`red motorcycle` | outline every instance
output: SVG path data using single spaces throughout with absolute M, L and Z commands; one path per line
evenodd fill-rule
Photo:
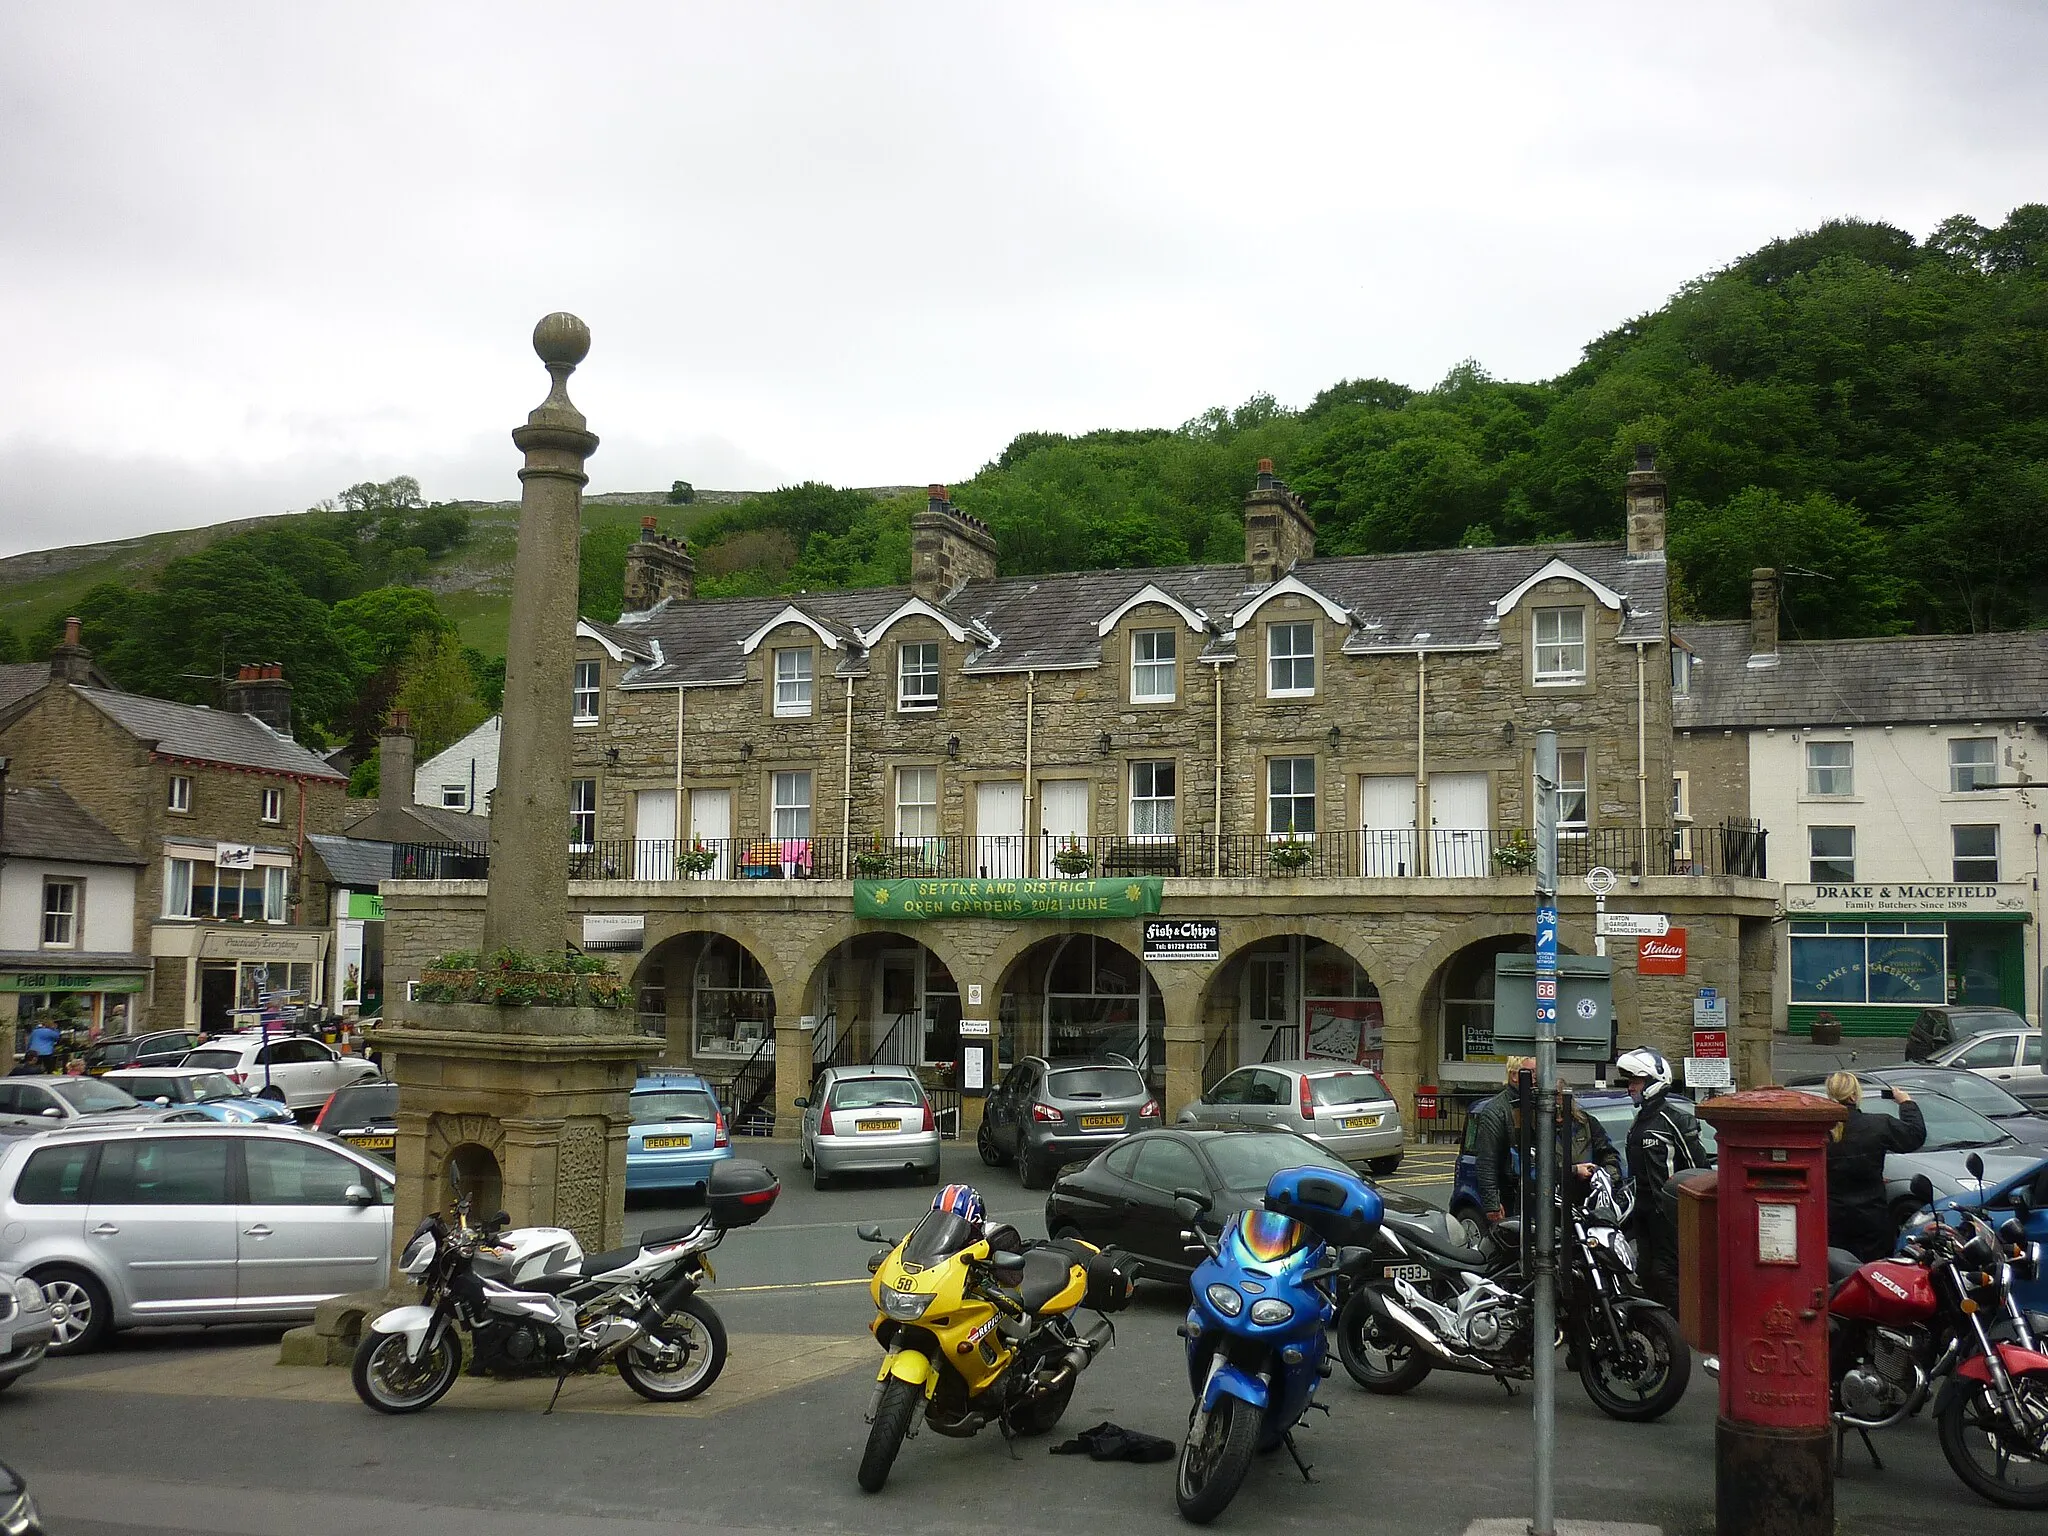
M 1867 1431 L 1894 1425 L 1920 1410 L 1932 1392 L 1940 1443 L 1951 1468 L 1968 1487 L 1993 1502 L 2015 1508 L 2048 1508 L 2048 1363 L 2030 1319 L 2013 1297 L 2012 1278 L 2032 1276 L 2034 1257 L 2022 1230 L 2024 1209 L 1997 1231 L 1978 1213 L 1956 1210 L 1951 1225 L 1937 1216 L 1912 1232 L 1900 1256 L 1857 1265 L 1851 1256 L 1831 1251 L 1830 1349 L 1834 1420 L 1841 1435 L 1854 1427 L 1881 1468 Z M 1923 1175 L 1913 1182 L 1915 1198 L 1931 1207 L 1933 1189 Z M 1973 1158 L 1972 1172 L 1982 1184 L 1982 1163 Z

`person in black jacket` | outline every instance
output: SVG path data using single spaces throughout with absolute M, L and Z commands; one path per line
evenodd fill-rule
M 1632 1227 L 1637 1253 L 1637 1275 L 1646 1293 L 1674 1314 L 1678 1311 L 1679 1262 L 1676 1208 L 1666 1211 L 1663 1193 L 1674 1173 L 1712 1166 L 1690 1107 L 1667 1094 L 1674 1078 L 1668 1061 L 1656 1050 L 1640 1046 L 1620 1055 L 1615 1066 L 1638 1108 L 1626 1140 L 1626 1161 L 1636 1189 Z
M 1886 1091 L 1899 1107 L 1898 1119 L 1861 1110 L 1862 1086 L 1856 1074 L 1839 1070 L 1827 1079 L 1826 1094 L 1848 1110 L 1847 1120 L 1834 1128 L 1827 1152 L 1828 1182 L 1828 1238 L 1830 1246 L 1845 1249 L 1865 1262 L 1892 1254 L 1897 1241 L 1898 1225 L 1892 1218 L 1886 1194 L 1885 1154 L 1918 1150 L 1927 1139 L 1923 1112 L 1904 1088 L 1892 1087 Z
M 1519 1177 L 1515 1154 L 1521 1136 L 1514 1084 L 1519 1070 L 1533 1070 L 1535 1064 L 1527 1058 L 1512 1058 L 1507 1065 L 1509 1088 L 1473 1112 L 1475 1176 L 1482 1209 L 1489 1225 L 1519 1209 Z M 1618 1154 L 1600 1124 L 1574 1103 L 1558 1129 L 1559 1154 L 1557 1171 L 1561 1186 L 1568 1186 L 1572 1178 L 1589 1180 L 1597 1166 L 1618 1180 L 1622 1165 Z

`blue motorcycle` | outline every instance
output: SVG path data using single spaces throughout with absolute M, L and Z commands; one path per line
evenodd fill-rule
M 1181 1330 L 1196 1402 L 1178 1464 L 1175 1499 L 1184 1519 L 1205 1525 L 1228 1506 L 1243 1482 L 1255 1453 L 1285 1444 L 1306 1480 L 1309 1470 L 1291 1436 L 1331 1368 L 1324 1333 L 1337 1312 L 1336 1282 L 1370 1262 L 1368 1243 L 1382 1219 L 1382 1198 L 1363 1178 L 1322 1166 L 1279 1171 L 1270 1179 L 1262 1204 L 1236 1215 L 1218 1239 L 1199 1224 L 1209 1202 L 1195 1191 L 1177 1191 L 1177 1207 L 1210 1255 L 1191 1277 L 1192 1303 Z

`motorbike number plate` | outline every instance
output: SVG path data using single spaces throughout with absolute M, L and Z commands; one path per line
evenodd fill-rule
M 378 1151 L 388 1151 L 395 1150 L 395 1135 L 360 1135 L 345 1138 L 348 1144 L 363 1150 Z
M 1426 1266 L 1413 1264 L 1391 1264 L 1384 1266 L 1383 1277 L 1387 1281 L 1404 1280 L 1414 1284 L 1422 1284 L 1428 1281 L 1430 1273 Z
M 900 1118 L 882 1120 L 866 1120 L 858 1123 L 858 1129 L 860 1133 L 894 1132 L 901 1130 L 902 1122 Z
M 691 1138 L 686 1135 L 671 1135 L 667 1136 L 652 1136 L 644 1138 L 643 1147 L 647 1150 L 664 1150 L 686 1148 L 691 1144 Z
M 1084 1130 L 1103 1129 L 1121 1129 L 1125 1122 L 1125 1117 L 1119 1113 L 1114 1115 L 1083 1115 L 1080 1120 L 1080 1125 Z
M 1381 1116 L 1376 1115 L 1346 1117 L 1342 1122 L 1343 1128 L 1347 1130 L 1360 1130 L 1377 1128 L 1381 1122 Z

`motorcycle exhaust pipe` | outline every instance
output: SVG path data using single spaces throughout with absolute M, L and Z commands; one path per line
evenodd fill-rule
M 1466 1363 L 1437 1337 L 1432 1330 L 1398 1302 L 1382 1294 L 1378 1299 L 1389 1318 L 1409 1333 L 1431 1354 L 1444 1363 L 1458 1365 Z

